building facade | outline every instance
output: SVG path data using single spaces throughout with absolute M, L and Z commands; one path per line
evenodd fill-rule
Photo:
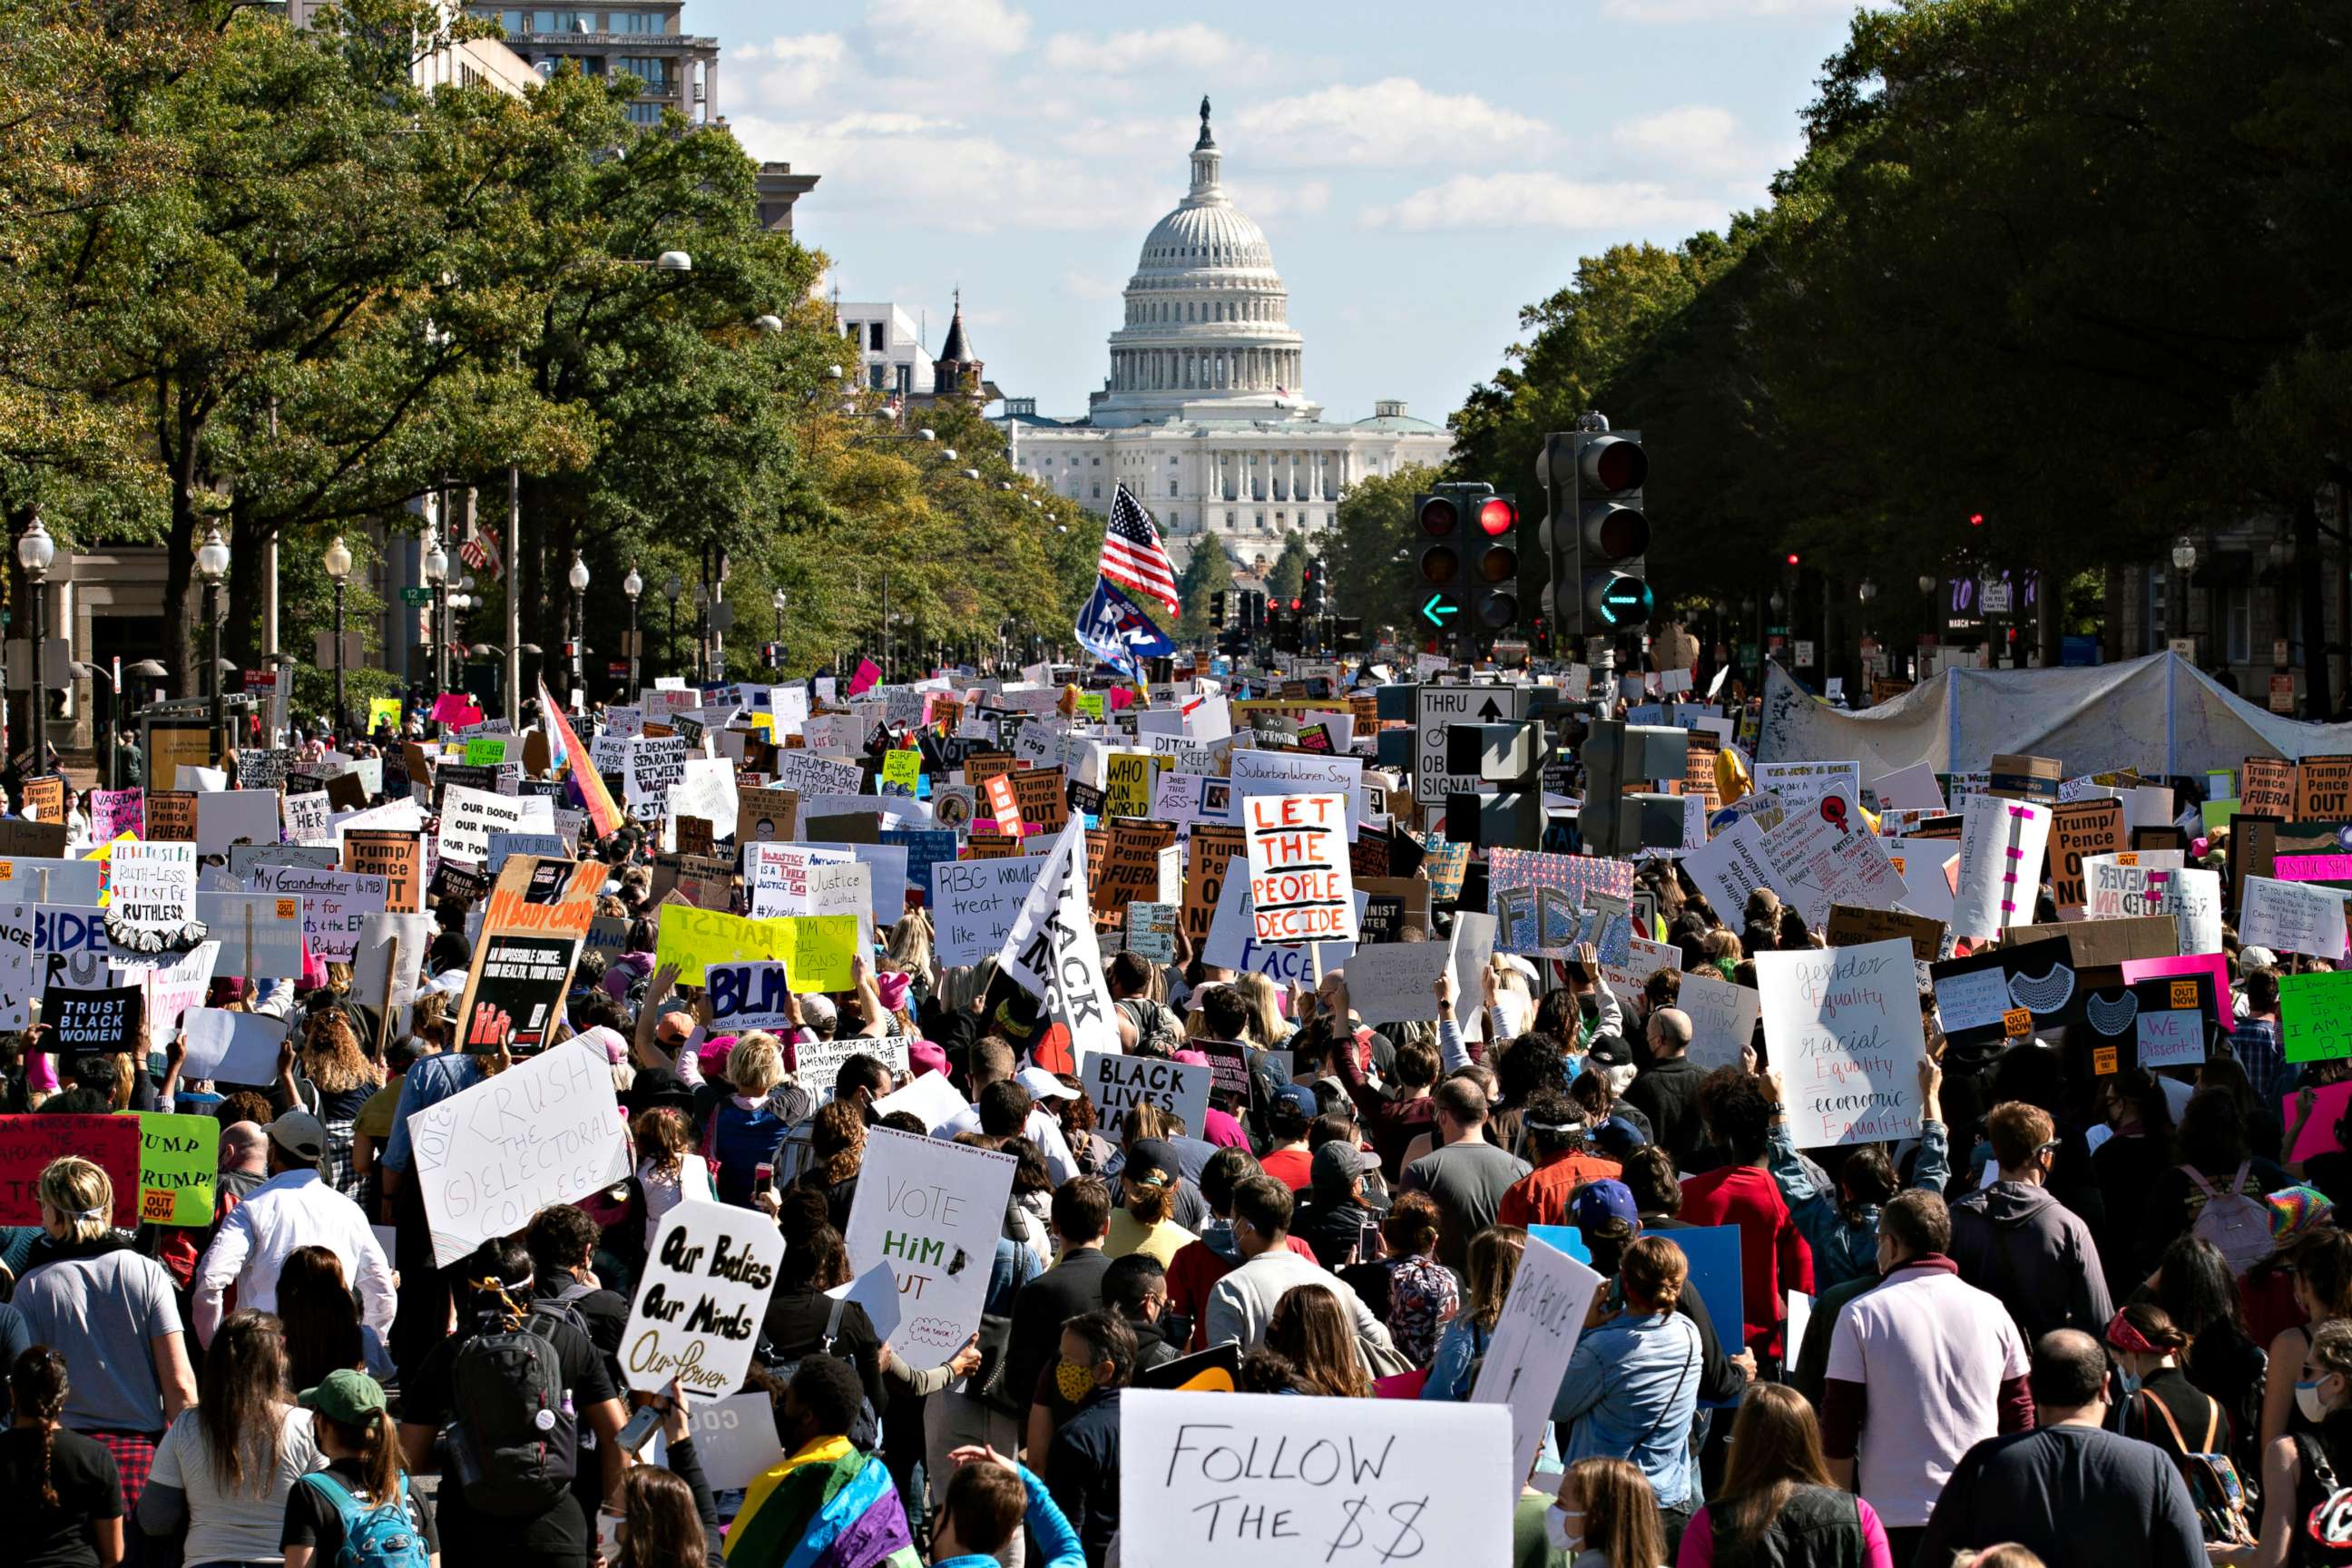
M 1378 400 L 1369 418 L 1334 421 L 1306 392 L 1305 341 L 1287 320 L 1287 293 L 1262 229 L 1233 205 L 1221 185 L 1221 158 L 1203 99 L 1199 136 L 1189 155 L 1190 184 L 1183 200 L 1150 230 L 1126 289 L 1121 323 L 1108 335 L 1109 370 L 1082 419 L 1040 417 L 1032 399 L 1010 400 L 1001 418 L 1015 464 L 1029 477 L 1095 512 L 1105 513 L 1119 481 L 1152 510 L 1172 555 L 1181 563 L 1205 541 L 1215 541 L 1241 566 L 1278 554 L 1287 534 L 1318 532 L 1332 523 L 1338 502 L 1355 482 L 1409 465 L 1443 463 L 1452 437 L 1435 424 L 1411 416 L 1401 400 Z

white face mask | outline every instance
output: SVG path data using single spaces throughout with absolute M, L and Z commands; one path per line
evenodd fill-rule
M 2321 1379 L 2307 1383 L 2298 1382 L 2295 1392 L 2297 1407 L 2306 1420 L 2315 1424 L 2322 1423 L 2329 1414 L 2329 1407 L 2320 1394 Z
M 1622 1067 L 1604 1069 L 1612 1098 L 1621 1097 L 1630 1087 L 1637 1076 L 1639 1069 L 1636 1065 L 1629 1064 Z
M 1546 1510 L 1545 1527 L 1548 1540 L 1552 1549 L 1562 1552 L 1573 1552 L 1580 1550 L 1582 1512 L 1570 1513 L 1555 1501 Z M 1572 1532 L 1568 1522 L 1572 1520 L 1576 1521 L 1576 1529 Z

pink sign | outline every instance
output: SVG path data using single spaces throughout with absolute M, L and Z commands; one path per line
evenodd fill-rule
M 2330 853 L 2326 854 L 2284 855 L 2274 857 L 2273 874 L 2278 879 L 2293 881 L 2352 881 L 2352 853 Z
M 2352 1103 L 2352 1082 L 2331 1085 L 2316 1089 L 2314 1111 L 2287 1155 L 2289 1163 L 2301 1162 L 2315 1154 L 2331 1152 L 2338 1147 L 2335 1126 L 2347 1114 L 2347 1103 Z M 2293 1129 L 2298 1113 L 2296 1094 L 2282 1098 L 2282 1125 Z
M 848 695 L 855 697 L 860 695 L 879 682 L 882 673 L 881 668 L 869 659 L 861 658 L 848 689 Z
M 2143 980 L 2201 974 L 2211 974 L 2221 1028 L 2234 1035 L 2234 1022 L 2228 954 L 2207 953 L 2126 961 L 2120 965 L 2126 984 L 2135 984 Z
M 478 724 L 484 721 L 483 711 L 463 693 L 443 693 L 436 698 L 430 715 L 434 721 L 445 724 L 462 725 Z

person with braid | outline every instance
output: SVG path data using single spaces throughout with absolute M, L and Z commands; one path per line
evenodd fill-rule
M 125 1510 L 118 1468 L 111 1453 L 102 1444 L 62 1426 L 69 1384 L 65 1357 L 48 1346 L 36 1345 L 21 1353 L 8 1373 L 14 1415 L 10 1428 L 0 1435 L 0 1516 L 7 1519 L 12 1560 L 23 1568 L 112 1568 L 123 1559 Z

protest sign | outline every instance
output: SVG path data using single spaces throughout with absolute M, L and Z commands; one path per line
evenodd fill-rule
M 32 901 L 97 907 L 101 900 L 110 853 L 105 863 L 92 858 L 77 861 L 38 857 L 0 858 L 0 888 L 12 896 Z M 101 847 L 110 851 L 121 846 L 111 843 Z
M 282 801 L 285 824 L 284 839 L 299 844 L 332 844 L 331 816 L 332 806 L 329 797 L 323 791 L 285 796 Z
M 937 962 L 943 969 L 974 965 L 997 953 L 1045 861 L 1042 856 L 1012 858 L 940 863 L 933 868 L 933 915 Z
M 411 1115 L 407 1124 L 436 1266 L 446 1267 L 490 1238 L 521 1230 L 540 1209 L 583 1198 L 628 1174 L 627 1151 L 610 1070 L 601 1051 L 587 1044 L 569 1040 Z
M 1068 1060 L 1037 1062 L 1054 1071 L 1075 1070 L 1077 1057 L 1088 1051 L 1117 1052 L 1120 1050 L 1087 890 L 1085 830 L 1075 822 L 1062 830 L 1007 933 L 999 955 L 1002 972 L 1045 1002 L 1047 1016 L 1068 1030 Z
M 1916 1136 L 1921 1121 L 1916 1066 L 1926 1051 L 1910 942 L 1895 940 L 1851 948 L 1759 953 L 1756 958 L 1763 1022 L 1771 1058 L 1782 1074 L 1791 1135 L 1800 1147 L 1823 1147 Z
M 1754 788 L 1759 793 L 1777 795 L 1790 816 L 1818 815 L 1818 803 L 1831 796 L 1842 797 L 1849 806 L 1859 805 L 1862 789 L 1861 763 L 1853 761 L 1801 761 L 1770 763 L 1758 762 L 1753 770 Z
M 1155 963 L 1173 963 L 1177 952 L 1176 933 L 1181 908 L 1174 903 L 1144 900 L 1129 903 L 1126 911 L 1127 949 Z
M 124 834 L 142 835 L 144 827 L 144 793 L 136 789 L 94 790 L 87 795 L 93 839 L 101 843 L 111 841 Z
M 774 961 L 762 960 L 730 963 L 713 963 L 706 965 L 706 985 L 710 1009 L 709 1028 L 712 1035 L 737 1034 L 754 1029 L 781 1030 L 791 1025 L 790 987 L 786 964 Z
M 1119 751 L 1108 753 L 1105 758 L 1105 800 L 1103 815 L 1107 817 L 1147 817 L 1152 815 L 1153 763 L 1149 753 Z
M 516 1057 L 538 1052 L 545 1045 L 557 1010 L 566 992 L 580 944 L 579 938 L 485 931 L 477 951 L 453 1036 L 467 1051 L 484 1051 L 501 1047 Z
M 2291 819 L 2300 823 L 2352 821 L 2352 755 L 2305 756 L 2294 765 L 2294 794 Z
M 2221 901 L 2219 872 L 2147 865 L 2157 852 L 2142 851 L 2134 856 L 2140 864 L 2124 864 L 2124 858 L 2099 856 L 2086 858 L 2088 914 L 2095 921 L 2125 916 L 2168 914 L 2176 921 L 2179 952 L 2206 952 L 2221 951 Z
M 2283 881 L 2270 878 L 2248 876 L 2242 879 L 2239 931 L 2242 943 L 2335 961 L 2343 957 L 2346 948 L 2345 902 L 2341 893 L 2320 885 Z
M 21 802 L 26 817 L 45 823 L 62 823 L 67 816 L 65 807 L 67 783 L 61 774 L 48 773 L 24 778 L 21 787 Z
M 1228 824 L 1205 822 L 1195 825 L 1189 839 L 1182 919 L 1186 934 L 1196 949 L 1206 941 L 1232 862 L 1245 852 L 1243 828 Z
M 1593 1269 L 1531 1235 L 1527 1243 L 1469 1397 L 1471 1405 L 1507 1405 L 1511 1411 L 1515 1474 L 1524 1474 L 1534 1467 L 1552 1408 L 1594 1296 L 1607 1282 Z
M 110 1177 L 114 1202 L 110 1219 L 115 1228 L 130 1230 L 139 1223 L 142 1142 L 138 1118 L 131 1115 L 35 1114 L 0 1116 L 0 1226 L 37 1226 L 44 1223 L 37 1192 L 39 1174 L 53 1160 L 77 1155 L 100 1165 Z
M 1085 1052 L 1080 1080 L 1097 1106 L 1105 1125 L 1117 1125 L 1130 1107 L 1146 1102 L 1181 1116 L 1188 1129 L 1201 1129 L 1213 1082 L 1213 1069 L 1207 1066 L 1106 1051 Z
M 145 1223 L 184 1226 L 209 1226 L 215 1219 L 215 1179 L 218 1169 L 219 1121 L 210 1115 L 138 1113 L 141 1138 L 140 1217 Z
M 2290 1164 L 2300 1163 L 2313 1155 L 2336 1152 L 2339 1146 L 2336 1129 L 2352 1110 L 2352 1082 L 2342 1082 L 2303 1090 L 2281 1098 L 2281 1123 L 2293 1133 L 2294 1141 L 2284 1158 Z M 2299 1133 L 2294 1131 L 2304 1114 L 2298 1102 L 2306 1092 L 2312 1096 L 2313 1105 L 2307 1121 L 2303 1121 Z
M 152 844 L 136 842 L 121 846 L 112 855 L 110 882 L 110 918 L 121 925 L 143 931 L 172 932 L 195 921 L 196 848 L 183 843 Z
M 656 963 L 678 964 L 680 984 L 704 985 L 709 964 L 766 959 L 785 963 L 793 990 L 800 994 L 848 990 L 853 984 L 849 960 L 857 944 L 856 922 L 847 915 L 779 917 L 757 921 L 673 903 L 662 908 L 657 931 Z
M 267 1015 L 193 1006 L 184 1015 L 182 1026 L 186 1040 L 182 1069 L 185 1080 L 205 1080 L 243 1086 L 265 1086 L 274 1081 L 278 1047 L 288 1033 L 288 1021 Z
M 1382 1024 L 1437 1020 L 1441 1012 L 1434 984 L 1453 961 L 1451 942 L 1424 941 L 1372 943 L 1358 946 L 1344 964 L 1349 1004 L 1363 1019 Z
M 510 796 L 453 784 L 444 792 L 437 844 L 441 857 L 478 867 L 487 862 L 490 832 L 554 832 L 553 802 L 543 796 Z
M 1681 857 L 1682 868 L 1716 910 L 1730 919 L 1743 910 L 1750 895 L 1759 888 L 1769 888 L 1786 902 L 1794 900 L 1794 891 L 1786 883 L 1765 847 L 1766 831 L 1755 817 L 1743 816 L 1728 827 L 1717 833 L 1705 846 L 1690 849 Z
M 738 788 L 734 835 L 739 849 L 752 844 L 790 840 L 796 834 L 799 796 L 794 790 L 756 786 Z
M 1994 936 L 2008 926 L 2032 921 L 2038 879 L 2050 834 L 2052 806 L 1987 795 L 1972 797 L 1966 805 L 1952 911 L 1947 922 L 1953 936 L 1974 938 Z
M 677 1203 L 663 1216 L 650 1247 L 623 1336 L 620 1357 L 628 1386 L 635 1393 L 659 1394 L 674 1380 L 691 1395 L 710 1399 L 737 1389 L 748 1369 L 785 1243 L 772 1222 L 754 1210 L 691 1199 Z
M 1696 971 L 1683 974 L 1676 1005 L 1692 1020 L 1693 1038 L 1687 1053 L 1689 1060 L 1703 1070 L 1740 1064 L 1742 1048 L 1751 1044 L 1762 1005 L 1757 990 Z
M 979 1327 L 996 1245 L 1017 1163 L 1013 1156 L 877 1126 L 868 1131 L 858 1184 L 844 1238 L 853 1273 L 862 1276 L 877 1265 L 887 1264 L 898 1284 L 903 1322 L 892 1348 L 916 1371 L 926 1371 L 952 1359 Z
M 1905 880 L 1894 867 L 1879 837 L 1861 827 L 1858 817 L 1849 816 L 1843 796 L 1825 795 L 1814 814 L 1793 814 L 1766 834 L 1765 849 L 1807 925 L 1818 928 L 1827 920 L 1831 907 L 1840 902 L 1870 909 L 1889 909 L 1906 893 Z
M 196 900 L 197 920 L 205 927 L 209 938 L 221 943 L 220 969 L 226 973 L 239 976 L 291 978 L 302 973 L 302 946 L 305 928 L 302 903 L 298 896 L 266 893 L 231 893 L 199 890 Z
M 1108 835 L 1108 851 L 1090 889 L 1090 900 L 1101 923 L 1117 925 L 1121 909 L 1133 902 L 1153 899 L 1159 894 L 1159 855 L 1176 844 L 1177 827 L 1172 822 L 1122 818 L 1110 821 Z
M 217 941 L 206 941 L 168 964 L 157 964 L 142 971 L 139 977 L 143 994 L 142 1012 L 146 1049 L 158 1052 L 166 1049 L 185 1012 L 202 1002 L 209 987 L 222 945 Z
M 1918 963 L 1932 963 L 1937 958 L 1944 931 L 1943 922 L 1900 911 L 1836 905 L 1832 908 L 1824 929 L 1827 944 L 1832 948 L 1857 945 L 1897 937 L 1909 942 Z
M 282 895 L 299 894 L 306 941 L 312 953 L 328 962 L 351 962 L 366 916 L 385 912 L 388 902 L 384 878 L 336 871 L 320 871 L 303 868 L 281 867 L 270 868 L 261 875 L 265 890 Z
M 2205 1060 L 2205 1014 L 2195 1007 L 2155 1009 L 2142 1006 L 2137 1016 L 2137 1064 L 2144 1068 L 2198 1066 Z
M 1374 1566 L 1438 1553 L 1459 1564 L 1504 1564 L 1513 1561 L 1512 1510 L 1521 1478 L 1513 1468 L 1513 1417 L 1502 1405 L 1395 1399 L 1341 1400 L 1130 1388 L 1120 1394 L 1120 1558 L 1126 1568 L 1297 1568 L 1303 1555 L 1326 1564 Z
M 48 1026 L 40 1040 L 40 1049 L 68 1055 L 118 1053 L 146 1049 L 142 1026 L 144 989 L 134 984 L 87 989 L 47 988 L 42 997 L 42 1020 Z
M 2087 900 L 2084 862 L 2089 856 L 2118 853 L 2126 847 L 2124 803 L 2114 799 L 2085 799 L 2053 805 L 2048 847 L 2049 873 L 2055 902 L 2063 918 L 2081 910 Z
M 2283 975 L 2280 980 L 2281 1022 L 2284 1058 L 2288 1063 L 2352 1058 L 2352 969 L 2329 972 Z
M 414 1001 L 417 978 L 432 932 L 431 918 L 425 914 L 388 911 L 366 916 L 362 921 L 353 957 L 352 997 L 370 1008 L 399 1010 Z
M 263 845 L 281 842 L 280 796 L 275 790 L 206 791 L 198 797 L 196 847 L 205 855 L 224 854 L 231 845 L 242 843 Z
M 0 903 L 0 1030 L 23 1030 L 31 1023 L 30 1004 L 42 987 L 45 964 L 35 962 L 37 923 L 33 904 L 23 901 Z

